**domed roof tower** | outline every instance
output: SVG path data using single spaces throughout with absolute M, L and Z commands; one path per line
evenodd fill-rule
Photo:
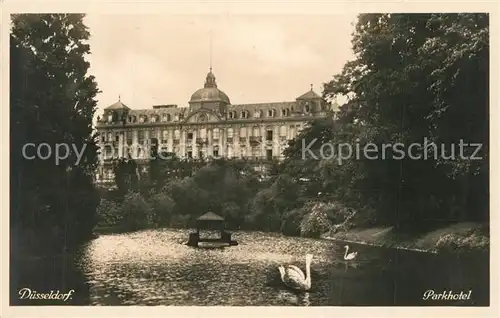
M 224 113 L 225 107 L 230 104 L 230 100 L 228 96 L 222 91 L 218 89 L 215 76 L 212 71 L 212 67 L 206 77 L 205 83 L 203 88 L 199 89 L 195 92 L 192 95 L 189 102 L 191 112 L 195 111 L 201 108 L 207 108 L 220 113 Z

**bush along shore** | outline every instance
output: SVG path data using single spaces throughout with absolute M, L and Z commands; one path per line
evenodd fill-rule
M 303 208 L 286 213 L 283 217 L 279 231 L 275 229 L 271 232 L 278 232 L 284 235 L 326 239 L 351 243 L 434 253 L 465 253 L 474 251 L 485 252 L 489 250 L 489 224 L 467 222 L 457 223 L 431 230 L 414 233 L 402 233 L 397 231 L 392 227 L 372 227 L 364 228 L 347 226 L 349 218 L 340 224 L 332 225 L 327 213 L 339 213 L 338 204 L 319 202 L 309 202 Z M 158 228 L 189 228 L 197 215 L 166 216 L 170 211 L 163 205 L 154 205 L 153 202 L 158 202 L 158 194 L 151 197 L 152 203 L 148 203 L 139 193 L 130 193 L 121 205 L 103 198 L 100 208 L 101 221 L 95 229 L 96 235 L 125 233 L 143 229 Z M 264 224 L 240 224 L 237 228 L 246 230 L 269 231 L 268 225 Z M 174 203 L 163 197 L 162 201 L 172 207 Z
M 98 234 L 121 233 L 153 228 L 189 228 L 198 216 L 209 210 L 226 218 L 229 229 L 234 229 L 276 232 L 286 235 L 328 239 L 379 246 L 429 252 L 454 252 L 483 251 L 489 248 L 488 224 L 472 222 L 451 223 L 441 226 L 418 231 L 405 229 L 399 231 L 392 226 L 383 226 L 370 224 L 372 214 L 357 211 L 329 198 L 309 197 L 304 189 L 310 186 L 309 181 L 301 182 L 285 174 L 272 174 L 272 166 L 267 166 L 268 175 L 257 172 L 250 162 L 235 160 L 220 160 L 208 162 L 187 162 L 176 159 L 175 165 L 186 165 L 183 169 L 168 168 L 169 181 L 159 187 L 153 183 L 148 175 L 138 175 L 136 180 L 122 183 L 125 188 L 104 191 L 98 210 L 98 223 L 94 232 Z M 122 161 L 116 163 L 116 172 L 120 172 L 120 165 L 129 165 L 134 163 Z
M 442 252 L 449 253 L 464 253 L 473 251 L 486 252 L 489 250 L 489 230 L 487 224 L 464 222 L 420 233 L 404 234 L 397 233 L 392 227 L 358 228 L 354 228 L 347 231 L 330 231 L 322 235 L 321 238 L 376 246 L 409 250 L 424 252 L 438 253 Z

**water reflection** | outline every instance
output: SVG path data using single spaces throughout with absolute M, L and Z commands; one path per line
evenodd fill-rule
M 296 293 L 292 291 L 286 290 L 279 290 L 277 297 L 281 303 L 280 302 L 279 306 L 308 306 L 311 304 L 310 297 L 310 293 L 308 292 L 300 293 Z
M 489 291 L 489 263 L 488 255 L 473 257 L 442 256 L 369 247 L 354 246 L 359 253 L 355 261 L 343 261 L 343 245 L 331 241 L 300 238 L 289 238 L 274 234 L 239 232 L 235 236 L 240 245 L 222 249 L 196 249 L 184 245 L 188 232 L 180 230 L 155 230 L 126 234 L 102 236 L 90 243 L 78 258 L 77 267 L 86 287 L 75 288 L 81 303 L 93 305 L 210 305 L 255 306 L 262 305 L 285 306 L 298 306 L 375 305 L 379 306 L 406 305 L 488 305 Z M 305 265 L 304 258 L 307 253 L 315 255 L 311 267 L 312 287 L 309 292 L 303 293 L 287 290 L 281 282 L 277 267 L 281 264 L 293 264 L 304 270 Z M 427 289 L 459 291 L 473 289 L 471 301 L 422 301 L 422 295 Z

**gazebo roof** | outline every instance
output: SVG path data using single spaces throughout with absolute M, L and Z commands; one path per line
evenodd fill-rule
M 224 218 L 212 212 L 208 212 L 197 218 L 198 221 L 224 221 Z

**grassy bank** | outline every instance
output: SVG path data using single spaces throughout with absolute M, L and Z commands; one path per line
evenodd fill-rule
M 449 226 L 426 232 L 417 234 L 413 234 L 397 233 L 392 227 L 368 228 L 354 228 L 344 232 L 331 233 L 326 233 L 322 237 L 328 239 L 339 240 L 370 245 L 396 248 L 429 252 L 456 252 L 479 251 L 487 251 L 489 248 L 489 241 L 488 226 L 481 223 L 464 222 L 450 225 Z

